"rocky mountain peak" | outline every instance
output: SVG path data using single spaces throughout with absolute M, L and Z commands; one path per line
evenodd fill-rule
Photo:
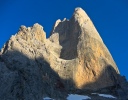
M 42 96 L 49 96 L 56 99 L 65 100 L 66 96 L 70 93 L 87 93 L 87 91 L 91 91 L 89 95 L 91 95 L 91 92 L 101 91 L 105 91 L 105 93 L 111 93 L 115 95 L 120 98 L 126 98 L 128 95 L 127 90 L 128 92 L 128 85 L 125 79 L 121 77 L 118 69 L 109 51 L 105 45 L 95 27 L 92 22 L 88 16 L 82 8 L 76 8 L 74 13 L 70 20 L 64 19 L 63 21 L 59 20 L 56 21 L 51 32 L 51 36 L 46 40 L 46 34 L 44 31 L 42 26 L 36 23 L 32 27 L 28 27 L 22 26 L 17 34 L 12 36 L 9 41 L 5 44 L 1 51 L 0 56 L 0 92 L 0 100 L 42 100 Z
M 73 16 L 75 19 L 75 21 L 82 22 L 84 22 L 90 20 L 90 19 L 86 13 L 82 8 L 79 7 L 75 9 Z
M 38 41 L 44 42 L 44 41 L 46 38 L 46 33 L 44 31 L 42 26 L 37 23 L 35 24 L 31 27 L 28 27 L 28 28 L 22 25 L 20 28 L 18 34 L 17 32 L 17 37 L 22 37 L 24 40 L 29 41 L 34 39 Z

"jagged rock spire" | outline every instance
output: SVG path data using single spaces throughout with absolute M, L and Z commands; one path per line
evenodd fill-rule
M 70 20 L 60 21 L 60 20 L 56 22 L 55 26 L 52 33 L 54 36 L 54 38 L 52 38 L 53 41 L 56 40 L 55 34 L 57 36 L 59 36 L 59 43 L 62 47 L 60 55 L 60 59 L 61 58 L 65 60 L 69 60 L 76 59 L 77 66 L 75 66 L 76 70 L 73 72 L 76 74 L 73 74 L 73 80 L 75 81 L 76 87 L 81 88 L 85 87 L 86 88 L 97 88 L 97 86 L 102 87 L 108 86 L 116 83 L 112 78 L 118 79 L 116 74 L 120 74 L 119 73 L 118 69 L 112 57 L 102 40 L 100 36 L 92 22 L 88 16 L 82 8 L 76 8 L 74 13 Z M 88 83 L 94 83 L 94 82 L 96 83 L 92 85 L 88 85 Z M 104 84 L 101 83 L 104 81 Z
M 116 86 L 120 84 L 119 73 L 118 69 L 110 53 L 105 45 L 102 40 L 100 36 L 89 17 L 82 8 L 76 8 L 74 13 L 70 20 L 64 19 L 63 21 L 57 20 L 54 26 L 50 37 L 46 40 L 46 35 L 44 31 L 42 26 L 38 24 L 34 24 L 32 27 L 28 27 L 22 26 L 17 34 L 11 37 L 9 41 L 5 45 L 1 51 L 0 60 L 0 87 L 0 99 L 3 100 L 22 100 L 20 99 L 27 100 L 40 100 L 44 96 L 50 96 L 54 98 L 58 98 L 62 100 L 66 98 L 67 92 L 71 92 L 77 89 L 81 89 L 81 91 L 87 89 L 92 90 L 97 90 L 111 86 Z M 59 81 L 64 87 L 59 86 L 59 90 L 58 87 Z M 64 93 L 61 94 L 61 89 L 64 88 Z

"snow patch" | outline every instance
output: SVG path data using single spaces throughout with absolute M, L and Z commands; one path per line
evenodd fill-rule
M 48 97 L 44 97 L 46 98 L 43 98 L 43 100 L 55 100 L 53 99 Z
M 117 98 L 109 94 L 104 94 L 94 93 L 90 93 L 92 94 L 96 94 L 103 97 L 108 98 L 112 98 L 116 99 Z
M 92 99 L 88 96 L 81 95 L 75 94 L 69 94 L 69 97 L 68 95 L 67 100 L 83 100 L 84 98 L 84 100 L 88 99 Z
M 97 94 L 100 96 L 108 98 L 117 98 L 113 96 L 108 94 Z
M 100 94 L 98 93 L 90 93 L 93 94 Z

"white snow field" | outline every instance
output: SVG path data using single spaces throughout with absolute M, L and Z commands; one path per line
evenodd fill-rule
M 100 96 L 108 98 L 117 98 L 113 96 L 108 94 L 97 94 Z
M 53 99 L 48 97 L 44 97 L 46 98 L 43 98 L 43 100 L 55 100 Z
M 109 94 L 101 94 L 97 93 L 93 93 L 91 94 L 96 94 L 103 97 L 108 98 L 115 98 L 115 99 L 117 98 Z
M 83 99 L 85 100 L 88 99 L 86 100 L 91 99 L 89 96 L 83 95 L 73 94 L 69 94 L 67 98 L 67 100 L 83 100 Z M 43 98 L 43 100 L 55 100 L 53 99 L 48 97 L 44 97 L 46 98 Z
M 74 94 L 69 94 L 67 98 L 67 100 L 87 100 L 92 98 L 86 95 L 82 95 Z M 94 93 L 90 93 L 93 95 L 98 94 L 96 95 L 101 96 L 107 98 L 112 98 L 117 99 L 117 98 L 109 94 L 104 94 Z M 42 99 L 45 100 L 56 100 L 48 97 L 46 97 Z
M 88 96 L 75 94 L 69 94 L 69 97 L 68 95 L 67 100 L 83 100 L 84 98 L 84 100 L 88 99 L 92 99 Z

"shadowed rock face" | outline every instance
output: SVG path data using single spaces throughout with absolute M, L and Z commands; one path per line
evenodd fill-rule
M 38 24 L 34 24 L 33 27 L 28 27 L 22 26 L 17 34 L 11 37 L 10 39 L 4 46 L 1 50 L 0 57 L 0 92 L 0 99 L 3 100 L 41 100 L 43 96 L 47 95 L 54 98 L 59 98 L 62 100 L 66 98 L 68 92 L 74 91 L 77 89 L 86 90 L 84 89 L 95 90 L 99 90 L 99 89 L 120 84 L 119 73 L 118 69 L 111 55 L 102 40 L 100 36 L 87 14 L 80 8 L 76 8 L 74 13 L 70 20 L 63 19 L 63 21 L 57 20 L 54 26 L 50 36 L 47 40 L 42 26 Z

